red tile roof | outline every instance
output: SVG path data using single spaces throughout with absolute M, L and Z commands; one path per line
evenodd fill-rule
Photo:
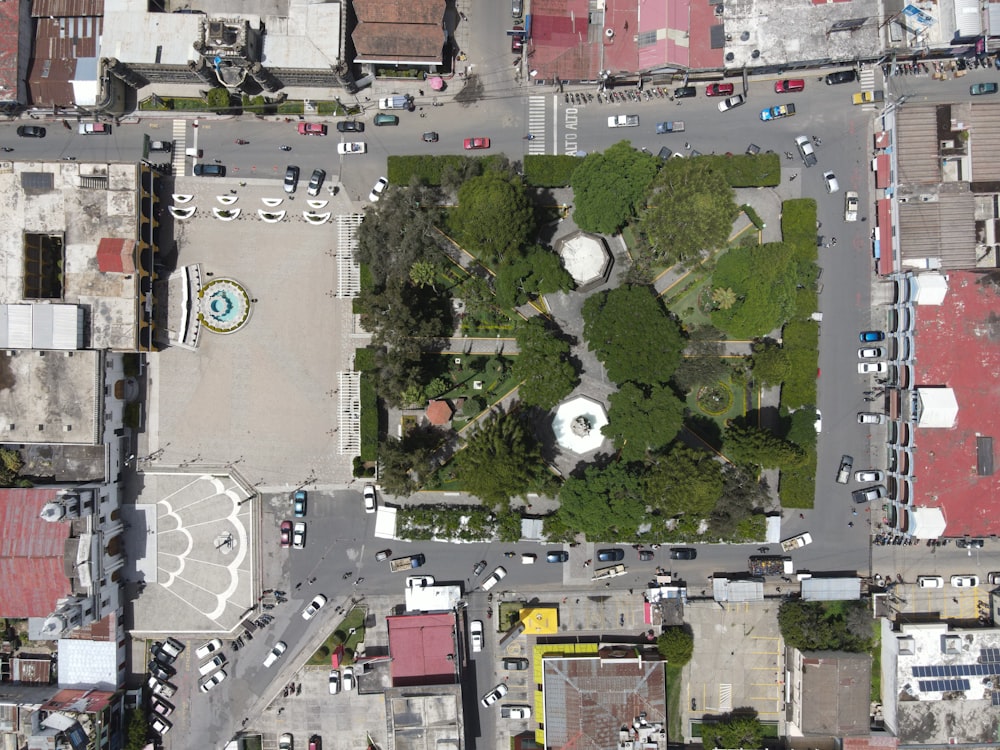
M 416 61 L 439 64 L 442 60 L 443 38 L 441 28 L 445 7 L 441 0 L 409 0 L 405 2 L 385 2 L 381 0 L 354 0 L 353 6 L 359 22 L 352 34 L 357 60 Z
M 392 684 L 397 687 L 419 685 L 452 684 L 456 681 L 456 663 L 447 656 L 456 654 L 455 632 L 457 624 L 455 614 L 441 614 L 392 616 L 387 618 L 390 654 L 392 658 Z
M 57 497 L 56 489 L 0 489 L 0 617 L 16 618 L 49 616 L 55 608 L 58 599 L 66 596 L 72 591 L 63 567 L 64 548 L 69 532 L 66 522 L 47 522 L 40 519 L 40 512 L 45 503 Z
M 37 0 L 31 4 L 35 24 L 33 49 L 27 75 L 29 98 L 32 104 L 46 106 L 71 106 L 76 103 L 72 81 L 77 77 L 79 62 L 98 57 L 99 41 L 103 28 L 104 0 Z M 85 75 L 90 63 L 86 62 L 81 64 Z M 90 105 L 91 101 L 83 101 L 79 104 Z
M 1000 304 L 1000 296 L 986 276 L 971 272 L 953 271 L 948 274 L 948 290 L 941 306 L 917 305 L 915 315 L 915 385 L 952 387 L 959 408 L 955 427 L 948 429 L 916 429 L 915 434 L 913 506 L 941 507 L 947 524 L 945 537 L 1000 535 L 1000 473 L 982 477 L 977 474 L 977 438 L 1000 438 L 1000 380 L 995 376 L 1000 370 L 1000 339 L 996 319 Z
M 135 242 L 131 240 L 114 238 L 103 238 L 99 241 L 97 256 L 99 270 L 104 273 L 114 272 L 131 274 L 135 272 L 134 257 Z
M 453 410 L 450 404 L 444 400 L 431 400 L 424 414 L 432 425 L 443 425 L 448 423 L 451 419 L 453 414 Z

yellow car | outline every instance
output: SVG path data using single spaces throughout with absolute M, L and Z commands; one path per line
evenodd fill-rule
M 883 101 L 883 91 L 865 91 L 863 92 L 855 93 L 852 98 L 853 105 L 859 105 L 879 102 Z

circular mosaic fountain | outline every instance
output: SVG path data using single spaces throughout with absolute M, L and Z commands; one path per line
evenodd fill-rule
M 221 278 L 211 280 L 199 289 L 198 300 L 199 307 L 198 318 L 202 325 L 212 332 L 223 334 L 233 333 L 245 325 L 249 320 L 252 307 L 250 295 L 240 283 L 231 279 Z

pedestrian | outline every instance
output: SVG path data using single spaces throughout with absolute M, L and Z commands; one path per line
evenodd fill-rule
M 836 237 L 832 237 L 831 239 L 831 243 L 832 245 L 836 245 L 837 243 L 837 239 Z
M 420 89 L 418 89 L 418 93 L 420 96 L 424 96 L 424 91 Z
M 960 601 L 956 598 L 952 598 L 952 601 L 956 604 L 960 603 L 958 602 Z
M 857 516 L 858 514 L 856 509 L 852 509 L 852 514 L 853 516 Z
M 210 272 L 206 272 L 206 276 L 210 277 L 214 276 L 214 273 L 209 271 Z
M 776 586 L 776 592 L 779 593 L 781 592 L 781 588 L 780 586 Z
M 793 181 L 797 178 L 798 174 L 796 174 L 798 173 L 794 174 L 790 177 L 789 181 Z
M 799 517 L 800 519 L 804 519 L 804 515 L 803 513 L 799 513 Z
M 850 521 L 848 524 L 849 527 L 852 528 L 854 527 L 854 525 L 853 521 Z
M 460 10 L 459 14 L 462 21 L 466 21 L 468 20 L 466 15 L 462 12 Z

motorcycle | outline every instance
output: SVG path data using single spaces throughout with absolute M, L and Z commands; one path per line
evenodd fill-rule
M 493 614 L 493 610 L 492 607 L 489 607 L 487 611 L 487 615 L 488 619 L 491 619 Z
M 236 139 L 235 138 L 234 143 L 238 145 L 248 145 L 250 141 L 243 139 Z
M 352 576 L 353 572 L 351 571 L 347 571 L 349 572 L 344 573 L 342 577 L 342 580 L 346 580 Z
M 507 558 L 514 558 L 516 554 L 516 553 L 512 551 L 509 551 L 504 553 L 504 557 Z
M 282 144 L 283 145 L 279 145 L 279 149 L 282 151 L 291 151 L 292 147 L 291 146 Z

